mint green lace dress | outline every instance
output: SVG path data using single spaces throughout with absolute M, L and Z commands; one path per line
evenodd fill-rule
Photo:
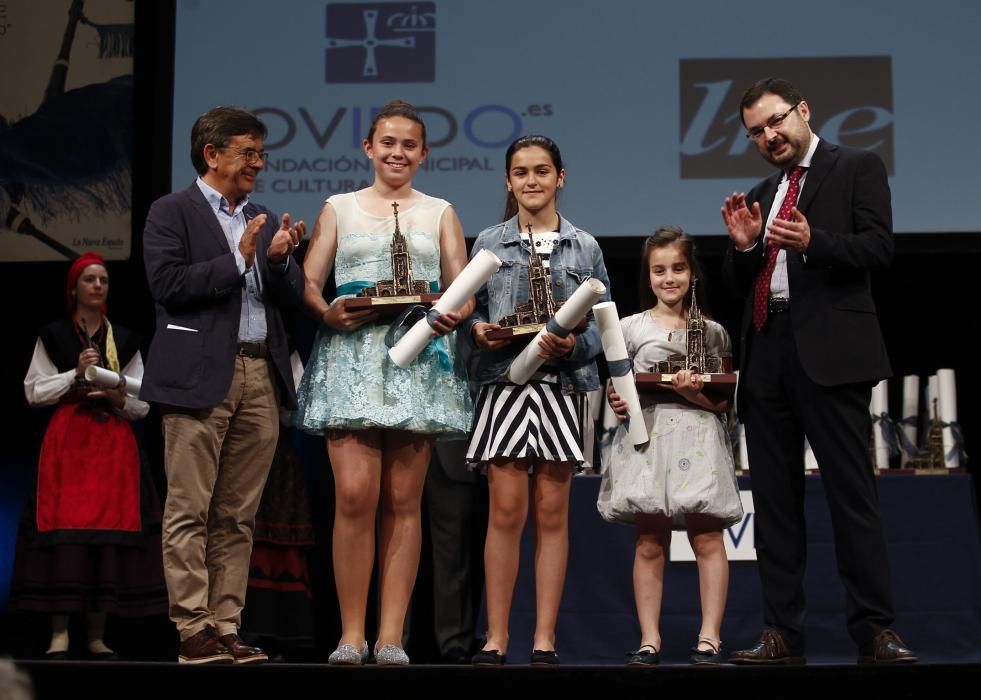
M 298 392 L 298 409 L 294 415 L 294 425 L 311 434 L 323 434 L 326 428 L 349 429 L 388 428 L 428 434 L 444 433 L 467 434 L 472 420 L 472 406 L 464 371 L 456 357 L 454 335 L 432 342 L 410 366 L 402 370 L 389 359 L 384 339 L 388 324 L 370 324 L 351 332 L 336 331 L 324 325 L 319 329 Z M 376 217 L 362 210 L 354 193 L 335 195 L 328 200 L 336 213 L 338 241 L 334 272 L 339 295 L 360 283 L 392 278 L 390 247 L 395 217 Z M 449 202 L 424 195 L 416 204 L 399 210 L 400 229 L 406 238 L 416 279 L 440 282 L 439 222 Z

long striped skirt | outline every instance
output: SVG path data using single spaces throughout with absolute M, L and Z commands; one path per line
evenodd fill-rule
M 475 406 L 475 423 L 467 454 L 467 461 L 482 467 L 494 459 L 526 460 L 531 473 L 535 462 L 549 462 L 570 463 L 579 468 L 584 460 L 583 451 L 582 427 L 587 408 L 586 393 L 564 395 L 561 391 L 558 374 L 539 372 L 527 384 L 497 383 L 482 386 Z

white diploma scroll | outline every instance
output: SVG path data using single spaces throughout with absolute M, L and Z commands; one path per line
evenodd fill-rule
M 98 387 L 111 389 L 122 388 L 127 395 L 134 398 L 138 398 L 141 385 L 141 380 L 134 378 L 125 376 L 110 370 L 105 369 L 91 364 L 85 371 L 85 379 L 91 383 Z
M 901 420 L 914 419 L 910 424 L 902 424 L 901 428 L 914 452 L 918 445 L 917 425 L 919 414 L 919 402 L 920 380 L 918 375 L 906 375 L 903 381 L 902 404 Z M 904 467 L 912 457 L 904 448 L 902 452 L 902 460 Z
M 611 380 L 615 391 L 627 404 L 629 420 L 627 425 L 630 442 L 634 445 L 640 445 L 650 441 L 632 371 L 629 367 L 629 360 L 617 309 L 615 303 L 611 301 L 598 303 L 592 308 L 601 336 L 601 340 L 607 362 L 610 367 Z
M 515 384 L 524 385 L 545 360 L 537 356 L 540 349 L 539 341 L 548 332 L 551 325 L 567 332 L 574 328 L 606 291 L 605 284 L 594 278 L 589 278 L 580 285 L 558 310 L 555 315 L 513 361 L 509 370 L 509 380 Z
M 749 465 L 748 450 L 745 427 L 745 425 L 741 422 L 737 424 L 737 438 L 739 458 L 739 468 L 743 471 L 749 471 L 750 467 Z
M 291 354 L 289 359 L 295 388 L 299 388 L 302 379 L 304 371 L 304 366 L 298 352 L 294 350 Z
M 955 374 L 953 369 L 938 369 L 936 374 L 938 383 L 939 403 L 939 413 L 942 423 L 948 426 L 957 422 L 957 408 Z M 955 443 L 955 438 L 952 427 L 943 427 L 943 445 L 945 466 L 949 468 L 955 468 L 960 466 L 960 458 L 959 451 L 953 450 Z
M 888 385 L 887 380 L 882 380 L 873 387 L 870 405 L 870 411 L 874 419 L 873 426 L 875 464 L 876 468 L 881 470 L 889 468 L 889 446 L 886 437 L 886 433 L 890 428 L 885 419 L 888 415 Z
M 805 438 L 804 447 L 804 467 L 805 471 L 814 471 L 818 470 L 819 466 L 810 443 Z
M 454 311 L 462 306 L 501 266 L 501 261 L 495 254 L 483 248 L 467 265 L 443 293 L 433 306 L 428 316 L 417 321 L 388 352 L 390 359 L 401 368 L 406 368 L 414 361 L 433 337 L 430 319 L 447 312 Z

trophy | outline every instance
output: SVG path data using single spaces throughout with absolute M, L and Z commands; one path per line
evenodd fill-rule
M 527 336 L 526 340 L 537 334 L 562 304 L 564 300 L 555 301 L 553 297 L 550 274 L 536 250 L 530 222 L 527 226 L 530 245 L 530 254 L 528 272 L 528 280 L 530 296 L 527 301 L 516 306 L 514 312 L 500 319 L 497 324 L 502 328 L 487 330 L 486 337 L 490 340 L 508 339 L 518 336 Z M 576 330 L 581 330 L 585 325 L 580 323 Z
M 671 383 L 675 373 L 687 369 L 699 374 L 701 380 L 718 392 L 730 397 L 735 393 L 737 375 L 732 371 L 731 358 L 706 354 L 705 345 L 705 322 L 698 305 L 693 281 L 691 304 L 687 314 L 686 337 L 686 354 L 671 354 L 666 360 L 655 362 L 648 372 L 639 372 L 634 376 L 638 390 L 642 392 L 650 392 Z
M 921 472 L 932 473 L 947 473 L 943 441 L 943 425 L 939 415 L 938 400 L 933 398 L 933 414 L 930 420 L 926 440 L 927 446 L 919 451 L 918 455 L 907 462 L 907 467 Z
M 393 278 L 379 281 L 374 285 L 364 288 L 354 297 L 343 300 L 347 311 L 371 309 L 384 316 L 393 316 L 408 306 L 413 305 L 429 306 L 440 297 L 440 293 L 431 292 L 429 281 L 414 279 L 411 256 L 409 252 L 406 239 L 400 230 L 398 215 L 398 202 L 392 202 L 395 224 L 391 245 L 391 254 Z

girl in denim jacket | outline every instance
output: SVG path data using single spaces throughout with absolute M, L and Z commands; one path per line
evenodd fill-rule
M 507 370 L 522 346 L 512 340 L 490 340 L 486 333 L 529 298 L 528 271 L 531 244 L 548 268 L 554 300 L 567 299 L 583 280 L 593 276 L 610 287 L 600 248 L 591 235 L 573 226 L 556 211 L 556 196 L 566 176 L 558 146 L 545 136 L 521 136 L 506 151 L 506 184 L 508 192 L 505 221 L 480 233 L 470 257 L 487 247 L 503 261 L 500 269 L 477 294 L 477 307 L 469 322 L 472 337 L 481 352 L 475 378 L 480 387 L 468 460 L 487 472 L 490 492 L 489 522 L 485 550 L 488 632 L 485 646 L 473 658 L 474 665 L 503 665 L 508 643 L 508 617 L 518 569 L 520 537 L 530 504 L 538 541 L 536 559 L 536 624 L 531 664 L 554 665 L 560 661 L 555 650 L 555 627 L 567 564 L 569 495 L 572 473 L 583 464 L 582 430 L 586 413 L 586 392 L 600 387 L 594 358 L 601 350 L 599 332 L 590 313 L 585 329 L 562 338 L 550 332 L 540 340 L 539 356 L 547 361 L 525 386 L 508 383 Z

